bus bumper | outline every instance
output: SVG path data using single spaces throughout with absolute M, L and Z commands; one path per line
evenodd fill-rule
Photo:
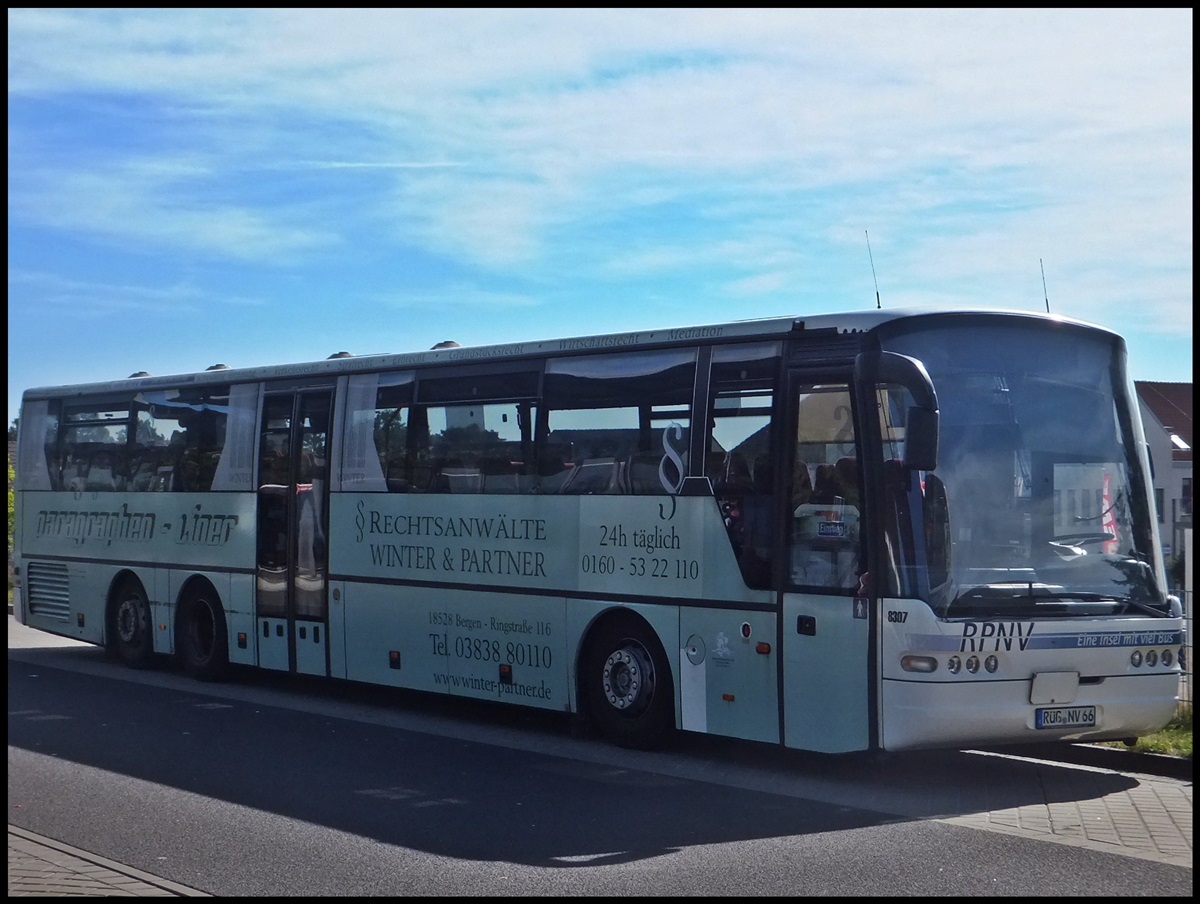
M 1149 675 L 1109 677 L 1096 684 L 1080 685 L 1078 697 L 1069 704 L 1072 710 L 1086 710 L 1093 706 L 1094 723 L 1086 726 L 1038 728 L 1038 711 L 1045 708 L 1030 703 L 1030 681 L 982 681 L 957 684 L 911 681 L 883 680 L 880 745 L 885 750 L 974 747 L 995 744 L 1121 740 L 1153 733 L 1163 727 L 1177 713 L 1179 672 L 1175 670 Z

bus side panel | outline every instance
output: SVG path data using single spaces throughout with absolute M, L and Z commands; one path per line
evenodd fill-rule
M 35 557 L 40 555 L 105 562 L 141 563 L 175 567 L 253 569 L 255 565 L 256 497 L 252 494 L 216 493 L 80 493 L 26 492 L 22 512 L 23 555 Z
M 205 572 L 230 611 L 230 580 L 222 568 L 253 569 L 255 553 L 255 498 L 253 494 L 115 493 L 61 493 L 38 491 L 24 493 L 21 509 L 22 554 L 34 569 L 22 568 L 29 626 L 94 643 L 104 643 L 104 609 L 115 577 L 126 570 L 139 578 L 148 596 L 155 624 L 154 649 L 162 654 L 173 651 L 173 615 L 178 591 L 190 575 Z M 236 629 L 233 623 L 228 624 L 231 637 Z
M 34 554 L 26 556 L 20 563 L 27 596 L 25 624 L 29 627 L 81 641 L 100 645 L 105 642 L 105 610 L 108 591 L 116 574 L 126 569 L 113 565 L 95 565 L 49 559 L 43 560 Z
M 333 600 L 334 637 L 344 637 L 346 677 L 430 691 L 513 700 L 555 709 L 574 709 L 576 640 L 601 610 L 627 604 L 652 624 L 673 670 L 679 670 L 679 601 L 712 597 L 728 602 L 728 608 L 694 630 L 710 635 L 715 649 L 720 631 L 742 642 L 742 624 L 749 624 L 753 642 L 775 637 L 771 614 L 748 617 L 741 604 L 770 602 L 770 593 L 749 590 L 741 578 L 718 507 L 711 497 L 627 496 L 511 496 L 342 493 L 331 498 L 331 570 L 344 591 L 340 610 Z M 776 739 L 778 718 L 773 652 L 725 660 L 723 681 L 713 684 L 713 723 L 734 736 Z M 724 691 L 755 702 L 753 713 L 719 698 Z M 543 690 L 539 671 L 549 658 L 551 679 Z M 574 594 L 603 596 L 603 600 L 581 601 Z M 538 681 L 520 681 L 532 669 Z
M 328 589 L 328 623 L 327 627 L 330 677 L 344 679 L 348 678 L 348 648 L 346 631 L 345 602 L 348 584 L 341 581 L 330 581 Z
M 331 572 L 336 575 L 480 585 L 560 593 L 612 594 L 634 599 L 658 596 L 670 600 L 708 598 L 759 601 L 763 595 L 747 589 L 735 562 L 717 505 L 712 497 L 359 494 L 340 493 L 331 496 Z
M 182 584 L 180 574 L 168 568 L 152 568 L 139 576 L 149 596 L 153 634 L 153 648 L 155 653 L 164 654 L 174 654 L 174 613 L 176 609 L 176 595 Z M 186 579 L 186 572 L 181 576 Z
M 680 611 L 678 662 L 679 727 L 685 730 L 773 743 L 779 742 L 776 618 L 774 612 L 752 612 L 733 609 L 685 608 Z
M 547 596 L 527 597 L 460 588 L 407 586 L 342 582 L 346 677 L 357 681 L 474 698 L 516 702 L 544 709 L 567 710 L 570 705 L 570 663 L 565 601 L 560 597 Z
M 229 593 L 222 598 L 225 612 L 229 646 L 229 661 L 234 664 L 247 665 L 257 665 L 256 655 L 254 610 L 255 604 L 255 575 L 246 573 L 234 573 L 229 575 Z M 239 643 L 239 636 L 245 636 L 245 643 Z
M 17 511 L 22 520 L 19 526 L 22 559 L 17 563 L 21 570 L 24 592 L 25 622 L 29 627 L 99 645 L 104 642 L 104 613 L 108 589 L 117 567 L 85 568 L 82 562 L 72 561 L 83 554 L 86 536 L 86 521 L 61 501 L 75 502 L 73 495 L 38 491 L 25 491 Z

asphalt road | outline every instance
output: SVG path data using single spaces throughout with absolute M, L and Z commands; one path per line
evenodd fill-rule
M 1191 895 L 1191 778 L 995 752 L 941 752 L 900 757 L 884 762 L 802 755 L 763 746 L 686 736 L 667 753 L 633 753 L 573 735 L 562 719 L 516 710 L 248 673 L 229 685 L 201 685 L 169 671 L 131 672 L 105 659 L 101 651 L 27 631 L 9 620 L 9 823 L 213 895 L 539 894 Z M 1071 758 L 1094 758 L 1103 752 L 1066 748 Z

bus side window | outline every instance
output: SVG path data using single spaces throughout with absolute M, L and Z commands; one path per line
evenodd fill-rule
M 681 485 L 696 367 L 696 349 L 676 349 L 549 359 L 545 367 L 542 408 L 537 432 L 539 493 L 635 495 L 674 492 Z
M 763 589 L 770 585 L 775 544 L 774 489 L 771 443 L 773 404 L 773 382 L 757 378 L 717 384 L 709 416 L 708 452 L 705 466 L 730 543 L 746 585 Z

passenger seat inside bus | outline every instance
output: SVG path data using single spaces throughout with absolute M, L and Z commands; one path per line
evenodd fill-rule
M 715 450 L 709 454 L 707 470 L 715 495 L 744 495 L 754 491 L 754 483 L 750 468 L 743 454 L 735 450 L 729 453 L 719 450 Z
M 460 458 L 449 458 L 436 468 L 430 490 L 436 492 L 460 494 L 465 493 L 478 493 L 482 491 L 482 476 L 479 468 L 466 465 Z
M 479 469 L 481 473 L 482 492 L 493 494 L 513 494 L 522 492 L 522 486 L 520 470 L 518 465 L 509 459 L 500 457 L 490 457 L 479 460 Z
M 583 460 L 573 470 L 559 492 L 564 494 L 579 495 L 604 494 L 618 494 L 623 492 L 623 482 L 624 463 L 612 456 Z
M 135 491 L 149 491 L 154 489 L 154 480 L 157 473 L 159 456 L 158 447 L 151 446 L 139 449 L 135 455 L 130 481 L 130 490 Z
M 630 493 L 634 495 L 650 495 L 663 494 L 668 492 L 667 488 L 663 486 L 659 473 L 661 457 L 658 453 L 650 452 L 637 452 L 630 455 L 626 464 L 626 478 L 628 482 Z
M 115 472 L 114 453 L 106 449 L 93 453 L 90 461 L 84 486 L 85 490 L 111 491 L 118 489 L 118 479 Z
M 813 494 L 812 478 L 807 463 L 797 458 L 793 466 L 792 499 L 792 505 L 793 511 L 800 506 L 809 502 Z

